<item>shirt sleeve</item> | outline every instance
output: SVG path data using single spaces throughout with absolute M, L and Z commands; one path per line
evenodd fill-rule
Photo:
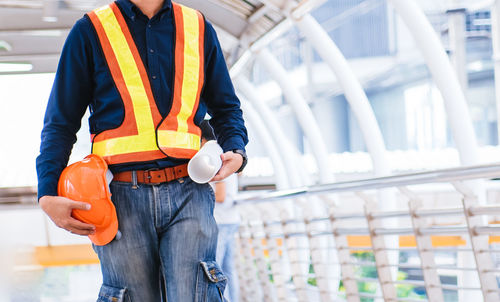
M 240 107 L 240 102 L 235 93 L 233 85 L 231 81 L 227 67 L 216 33 L 210 22 L 206 21 L 205 32 L 205 56 L 206 62 L 204 90 L 202 96 L 207 105 L 207 110 L 211 117 L 210 124 L 214 129 L 218 142 L 225 152 L 236 149 L 245 150 L 245 147 L 248 142 L 247 132 Z
M 60 59 L 45 114 L 41 140 L 40 153 L 36 160 L 36 165 L 38 180 L 38 198 L 48 195 L 57 196 L 57 184 L 62 170 L 66 167 L 73 145 L 76 141 L 76 134 L 81 125 L 81 120 L 91 100 L 93 88 L 92 71 L 92 57 L 89 45 L 86 41 L 91 29 L 90 20 L 83 18 L 74 25 L 65 42 Z

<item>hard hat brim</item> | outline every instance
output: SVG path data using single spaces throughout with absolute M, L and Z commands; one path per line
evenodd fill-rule
M 107 244 L 111 242 L 115 237 L 118 231 L 118 221 L 116 215 L 116 210 L 115 212 L 114 210 L 112 215 L 115 217 L 112 217 L 111 222 L 107 227 L 103 228 L 96 228 L 96 232 L 92 235 L 88 235 L 89 238 L 92 242 L 93 243 L 98 246 L 102 246 Z

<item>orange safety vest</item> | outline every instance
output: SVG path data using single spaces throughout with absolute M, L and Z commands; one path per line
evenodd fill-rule
M 92 153 L 102 156 L 108 164 L 149 161 L 168 157 L 191 159 L 200 148 L 201 130 L 193 121 L 198 106 L 204 79 L 204 18 L 200 12 L 182 5 L 172 2 L 175 24 L 175 52 L 173 96 L 171 110 L 163 120 L 155 103 L 147 72 L 123 16 L 115 3 L 96 9 L 88 14 L 96 31 L 114 82 L 124 103 L 125 113 L 124 120 L 118 128 L 107 130 L 92 136 Z

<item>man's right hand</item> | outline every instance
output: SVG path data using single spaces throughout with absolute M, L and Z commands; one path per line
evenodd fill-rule
M 84 236 L 96 233 L 95 232 L 95 226 L 79 221 L 71 216 L 73 209 L 86 210 L 90 210 L 90 204 L 83 202 L 78 202 L 64 197 L 56 196 L 44 196 L 40 198 L 39 203 L 42 209 L 58 227 L 65 229 L 71 233 Z

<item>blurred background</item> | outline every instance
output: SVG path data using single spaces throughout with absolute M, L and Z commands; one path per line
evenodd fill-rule
M 495 177 L 500 176 L 499 120 L 500 108 L 500 0 L 178 0 L 183 4 L 199 9 L 216 28 L 242 106 L 250 140 L 247 149 L 249 164 L 238 180 L 242 226 L 239 235 L 239 259 L 240 271 L 258 275 L 260 282 L 245 285 L 253 290 L 246 301 L 387 301 L 395 292 L 395 300 L 442 301 L 498 301 L 498 254 L 492 252 L 487 256 L 488 276 L 477 262 L 480 249 L 495 250 L 498 239 L 494 225 L 500 215 L 497 205 L 500 189 Z M 71 235 L 56 227 L 37 207 L 35 159 L 38 154 L 44 113 L 61 49 L 71 26 L 86 12 L 110 1 L 38 0 L 0 0 L 0 125 L 2 141 L 0 154 L 0 301 L 94 301 L 101 282 L 98 261 L 87 239 Z M 395 214 L 379 226 L 396 231 L 379 239 L 373 232 L 359 235 L 360 230 L 334 231 L 335 213 L 359 213 L 353 218 L 363 220 L 347 225 L 375 229 L 368 216 L 370 200 L 381 210 Z M 86 112 L 70 162 L 80 160 L 91 151 Z M 435 215 L 425 221 L 416 221 L 407 199 L 416 200 Z M 465 200 L 471 195 L 485 216 L 474 217 L 462 211 L 470 206 Z M 453 226 L 456 230 L 446 229 L 437 235 L 418 233 L 418 227 Z M 323 246 L 323 258 L 337 269 L 327 269 L 310 248 Z M 337 281 L 318 282 L 318 270 L 336 274 Z M 322 218 L 318 229 L 309 229 L 307 217 Z M 310 234 L 290 242 L 286 232 Z M 284 228 L 278 231 L 267 229 L 268 222 L 279 222 Z M 379 240 L 384 243 L 382 257 L 372 250 Z M 330 238 L 313 238 L 310 232 L 326 231 Z M 281 197 L 277 201 L 268 196 L 269 190 L 278 190 Z M 349 271 L 356 280 L 352 290 L 346 282 Z M 426 243 L 434 252 L 431 258 L 422 255 Z M 343 241 L 350 250 L 345 256 L 338 247 Z M 300 220 L 302 224 L 286 228 L 288 220 Z M 294 266 L 293 259 L 303 259 L 307 266 Z M 468 233 L 475 227 L 492 227 L 477 233 Z M 456 183 L 472 179 L 465 190 Z M 431 288 L 439 288 L 442 293 L 432 298 Z M 304 195 L 296 198 L 289 195 L 291 189 Z M 384 259 L 391 259 L 388 271 L 384 271 Z M 392 291 L 385 289 L 384 284 L 393 285 Z M 300 248 L 310 251 L 300 255 Z M 411 187 L 411 193 L 400 189 Z M 273 266 L 272 258 L 281 265 Z

